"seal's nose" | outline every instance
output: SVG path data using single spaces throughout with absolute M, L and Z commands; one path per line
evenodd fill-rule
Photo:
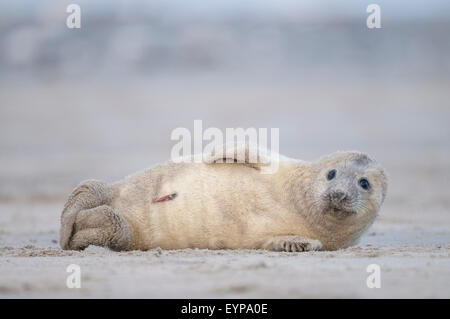
M 347 193 L 344 193 L 346 192 L 340 190 L 336 190 L 336 191 L 331 192 L 330 197 L 333 202 L 335 202 L 339 203 L 344 201 L 347 197 Z

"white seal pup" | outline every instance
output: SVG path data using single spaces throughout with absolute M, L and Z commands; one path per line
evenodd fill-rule
M 249 163 L 249 147 L 244 144 L 237 147 L 234 156 L 211 153 L 201 162 L 180 163 L 168 162 L 137 173 L 113 184 L 96 181 L 87 181 L 80 184 L 69 197 L 61 216 L 60 244 L 63 249 L 81 250 L 90 245 L 109 247 L 114 250 L 146 250 L 157 247 L 166 249 L 201 248 L 214 249 L 264 249 L 278 251 L 334 250 L 354 245 L 374 220 L 386 195 L 387 179 L 382 167 L 362 152 L 337 152 L 312 162 L 308 162 L 285 158 L 279 160 L 277 172 L 261 175 L 261 171 L 270 159 L 260 158 L 254 163 Z M 224 163 L 224 158 L 233 160 L 242 149 L 246 155 L 244 162 Z

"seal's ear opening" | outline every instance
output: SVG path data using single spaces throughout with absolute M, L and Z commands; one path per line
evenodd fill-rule
M 380 205 L 384 202 L 387 192 L 388 184 L 388 176 L 386 172 L 383 167 L 380 166 L 382 165 L 376 164 L 376 169 L 380 176 L 380 183 L 382 190 L 382 196 L 381 200 Z

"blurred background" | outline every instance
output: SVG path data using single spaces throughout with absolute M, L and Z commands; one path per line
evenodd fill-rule
M 309 0 L 250 1 L 228 0 L 202 1 L 76 0 L 81 8 L 81 29 L 66 28 L 67 6 L 74 1 L 15 0 L 0 2 L 0 245 L 19 246 L 29 242 L 56 247 L 60 211 L 68 194 L 81 180 L 93 178 L 112 182 L 126 175 L 168 159 L 174 142 L 170 140 L 171 131 L 179 126 L 193 130 L 194 119 L 203 120 L 203 127 L 280 128 L 280 154 L 309 161 L 336 150 L 358 150 L 366 152 L 385 166 L 390 178 L 390 189 L 378 223 L 387 227 L 404 227 L 402 232 L 379 239 L 380 245 L 426 244 L 449 245 L 450 180 L 450 2 L 445 0 L 418 1 L 414 0 L 376 0 L 381 9 L 381 29 L 368 29 L 366 8 L 372 1 L 349 0 L 340 2 Z M 419 232 L 437 229 L 429 236 Z

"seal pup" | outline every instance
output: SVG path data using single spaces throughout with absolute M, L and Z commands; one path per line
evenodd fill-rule
M 290 251 L 334 250 L 354 245 L 373 222 L 385 198 L 387 189 L 387 179 L 383 168 L 362 152 L 337 152 L 310 162 L 280 157 L 277 171 L 270 174 L 260 174 L 273 158 L 259 156 L 256 161 L 249 162 L 250 149 L 247 144 L 224 145 L 227 152 L 213 152 L 204 155 L 202 162 L 175 163 L 171 161 L 134 174 L 112 184 L 91 180 L 81 183 L 68 198 L 61 216 L 60 242 L 62 249 L 82 250 L 90 245 L 104 246 L 116 251 L 127 250 L 146 250 L 157 247 L 168 249 L 198 248 L 209 249 L 264 249 L 276 251 Z M 237 158 L 237 154 L 245 154 L 243 161 Z M 235 153 L 228 151 L 231 146 Z

